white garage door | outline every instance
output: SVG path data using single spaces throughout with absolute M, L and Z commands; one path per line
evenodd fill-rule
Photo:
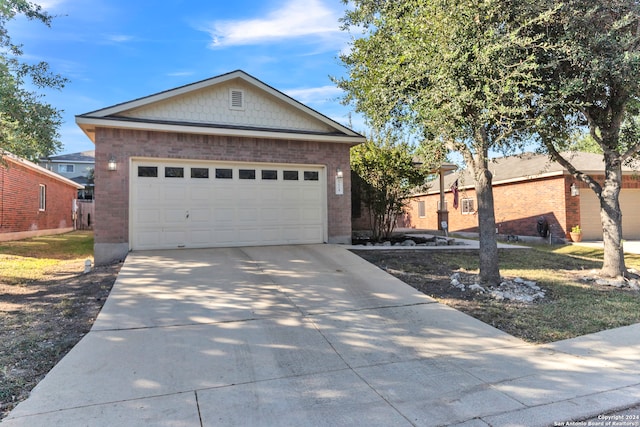
M 130 235 L 131 249 L 154 249 L 291 244 L 321 243 L 327 241 L 326 186 L 325 169 L 321 166 L 311 166 L 182 161 L 159 161 L 155 159 L 135 159 L 131 166 Z
M 583 232 L 583 238 L 586 240 L 602 240 L 603 236 L 600 214 L 600 207 L 599 202 L 594 192 L 590 190 L 584 189 L 580 193 L 580 203 L 581 225 Z M 640 239 L 640 216 L 636 213 L 640 211 L 640 189 L 622 189 L 620 195 L 620 205 L 622 213 L 623 238 L 627 240 L 635 240 Z

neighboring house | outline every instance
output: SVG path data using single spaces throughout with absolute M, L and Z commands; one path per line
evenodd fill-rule
M 83 187 L 78 193 L 78 199 L 91 200 L 94 194 L 93 171 L 95 167 L 95 150 L 90 150 L 77 153 L 66 154 L 48 157 L 40 160 L 40 166 L 52 171 L 83 185 Z
M 44 235 L 64 233 L 74 229 L 73 213 L 74 201 L 78 191 L 82 186 L 70 180 L 43 168 L 33 163 L 8 153 L 4 153 L 3 157 L 4 165 L 0 164 L 0 241 L 15 240 Z
M 513 156 L 496 159 L 490 163 L 489 168 L 493 174 L 493 188 L 496 224 L 498 233 L 504 235 L 538 236 L 537 222 L 541 217 L 545 218 L 554 237 L 565 238 L 573 226 L 580 225 L 585 240 L 602 240 L 599 202 L 594 192 L 583 183 L 575 179 L 556 162 L 550 162 L 547 156 L 528 153 L 521 156 Z M 445 203 L 448 214 L 449 231 L 478 232 L 477 202 L 473 179 L 466 170 L 444 176 Z M 640 239 L 640 216 L 636 214 L 640 209 L 640 178 L 637 167 L 623 166 L 623 183 L 620 195 L 624 239 Z M 440 199 L 438 185 L 434 185 L 428 193 L 415 195 L 406 208 L 404 217 L 399 220 L 398 226 L 422 229 L 439 229 L 437 212 Z M 572 153 L 567 155 L 571 162 L 581 171 L 589 174 L 602 183 L 604 179 L 604 163 L 601 155 L 588 153 Z M 453 207 L 454 196 L 452 189 L 457 179 L 458 186 L 458 208 Z
M 95 144 L 96 164 L 95 174 L 96 186 L 95 259 L 98 265 L 124 258 L 129 250 L 319 243 L 347 243 L 351 242 L 349 153 L 352 146 L 364 142 L 364 137 L 291 98 L 242 71 L 234 72 L 77 116 L 75 121 Z

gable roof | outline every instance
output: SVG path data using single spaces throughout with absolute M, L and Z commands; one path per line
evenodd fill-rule
M 344 143 L 355 145 L 364 142 L 365 138 L 361 135 L 240 70 L 226 74 L 76 116 L 76 122 L 89 138 L 95 143 L 95 127 L 104 127 L 222 135 L 322 141 Z
M 493 175 L 492 185 L 497 185 L 564 175 L 569 175 L 568 171 L 558 163 L 550 160 L 547 155 L 531 153 L 523 153 L 525 154 L 492 159 L 489 164 L 489 168 Z M 604 160 L 601 154 L 578 152 L 565 152 L 561 154 L 579 170 L 589 174 L 603 174 L 605 169 Z M 445 175 L 444 180 L 444 189 L 449 192 L 451 187 L 457 179 L 459 189 L 473 189 L 475 185 L 474 179 L 467 168 L 456 173 Z M 640 164 L 634 164 L 633 166 L 623 165 L 622 170 L 627 174 L 640 171 Z M 437 189 L 432 188 L 426 194 L 435 193 Z
M 50 156 L 46 158 L 41 159 L 41 161 L 44 161 L 56 163 L 64 162 L 83 163 L 95 163 L 95 150 L 90 150 L 76 153 L 72 153 L 54 156 Z
M 77 189 L 84 189 L 85 186 L 75 182 L 63 176 L 48 170 L 34 163 L 10 153 L 10 152 L 5 151 L 1 153 L 2 155 L 2 159 L 7 162 L 16 164 L 24 167 L 42 175 L 44 175 L 59 181 L 65 184 L 73 187 Z M 3 167 L 0 163 L 0 168 Z

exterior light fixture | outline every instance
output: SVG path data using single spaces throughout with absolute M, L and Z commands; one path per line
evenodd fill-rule
M 107 169 L 110 171 L 115 171 L 117 168 L 116 158 L 112 155 L 111 156 L 107 165 Z
M 337 167 L 336 171 L 335 180 L 335 191 L 336 195 L 342 195 L 344 194 L 343 173 L 341 169 Z
M 578 187 L 574 184 L 576 183 L 572 183 L 570 187 L 571 195 L 572 196 L 579 196 L 580 192 Z

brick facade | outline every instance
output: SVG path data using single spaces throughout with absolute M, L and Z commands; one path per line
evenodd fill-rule
M 550 225 L 553 236 L 565 238 L 573 226 L 581 223 L 580 196 L 571 196 L 571 185 L 573 184 L 579 189 L 580 193 L 593 191 L 583 183 L 566 174 L 544 178 L 518 181 L 494 185 L 493 189 L 496 224 L 499 234 L 527 236 L 537 236 L 537 219 L 543 215 Z M 404 214 L 398 221 L 399 227 L 433 230 L 438 229 L 437 218 L 437 208 L 440 196 L 435 194 L 414 197 L 408 204 Z M 467 198 L 473 199 L 474 206 L 477 210 L 477 200 L 475 189 L 459 190 L 460 207 L 453 209 L 453 195 L 450 190 L 446 191 L 445 198 L 449 213 L 449 231 L 478 232 L 478 221 L 477 214 L 462 214 L 462 199 Z M 623 175 L 622 188 L 640 188 L 640 181 L 636 175 Z M 423 219 L 418 216 L 418 201 L 425 201 L 426 214 Z M 593 178 L 602 184 L 604 176 L 595 174 Z
M 343 242 L 351 238 L 351 213 L 349 161 L 350 144 L 308 141 L 268 139 L 136 130 L 129 130 L 97 127 L 95 136 L 96 152 L 95 179 L 97 183 L 95 196 L 96 202 L 95 245 L 108 244 L 123 245 L 129 242 L 129 166 L 131 157 L 144 157 L 164 159 L 209 160 L 248 162 L 261 162 L 324 165 L 327 171 L 328 234 L 329 242 Z M 335 195 L 335 173 L 338 168 L 344 171 L 344 195 Z M 106 166 L 111 155 L 117 159 L 118 167 L 116 171 L 108 171 Z
M 69 231 L 73 229 L 72 211 L 73 201 L 77 196 L 77 186 L 71 185 L 51 176 L 35 165 L 25 162 L 16 161 L 5 156 L 6 166 L 0 165 L 0 240 L 10 240 L 45 234 L 50 234 Z M 46 203 L 44 211 L 40 209 L 40 185 L 44 185 L 46 190 Z
M 563 238 L 579 215 L 579 198 L 570 196 L 570 186 L 573 181 L 572 177 L 562 176 L 496 185 L 493 188 L 496 225 L 500 234 L 510 234 L 526 236 L 537 236 L 537 219 L 543 215 L 550 225 L 554 235 Z M 399 222 L 399 226 L 423 229 L 437 229 L 437 208 L 440 194 L 431 194 L 414 198 L 407 207 L 405 214 Z M 447 190 L 445 198 L 449 213 L 448 218 L 449 231 L 478 232 L 477 212 L 462 214 L 462 200 L 468 198 L 473 200 L 474 207 L 477 211 L 477 200 L 475 189 L 459 190 L 459 205 L 457 209 L 453 209 L 453 194 Z M 418 201 L 425 201 L 426 213 L 424 218 L 418 218 Z

